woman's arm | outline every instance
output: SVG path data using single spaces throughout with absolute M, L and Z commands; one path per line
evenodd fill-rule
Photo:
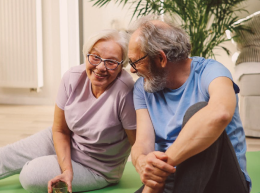
M 55 183 L 59 181 L 63 181 L 67 183 L 68 185 L 68 192 L 72 192 L 71 184 L 73 177 L 73 172 L 71 158 L 71 132 L 68 127 L 65 118 L 64 111 L 61 109 L 56 105 L 55 106 L 54 119 L 53 128 L 52 126 L 53 139 L 54 145 L 58 160 L 58 162 L 62 172 L 62 174 L 49 181 L 48 186 L 48 191 L 49 193 L 53 192 L 51 186 Z
M 132 147 L 134 143 L 135 143 L 136 137 L 136 130 L 129 130 L 125 129 L 125 131 L 127 135 L 129 141 L 131 145 Z

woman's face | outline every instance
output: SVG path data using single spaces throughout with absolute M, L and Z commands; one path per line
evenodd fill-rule
M 105 68 L 104 62 L 102 62 L 97 66 L 95 66 L 89 63 L 87 56 L 86 57 L 86 71 L 87 75 L 91 82 L 92 86 L 92 91 L 98 90 L 99 91 L 104 92 L 109 85 L 116 79 L 122 68 L 122 64 L 120 64 L 117 68 L 113 70 L 109 70 Z M 108 59 L 115 60 L 119 62 L 123 61 L 122 60 L 122 52 L 121 48 L 118 43 L 117 43 L 113 40 L 99 40 L 98 42 L 94 44 L 94 45 L 89 53 L 90 54 L 96 55 L 103 59 Z

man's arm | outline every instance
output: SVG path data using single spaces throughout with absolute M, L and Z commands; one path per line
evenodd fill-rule
M 141 165 L 138 165 L 137 161 L 140 156 L 143 156 L 148 154 L 153 151 L 154 151 L 155 140 L 155 136 L 152 123 L 151 122 L 149 114 L 147 109 L 140 109 L 136 111 L 137 127 L 136 137 L 136 141 L 132 148 L 131 154 L 132 160 L 132 162 L 139 174 L 140 174 L 141 170 L 142 170 L 140 166 Z
M 160 152 L 154 152 L 155 140 L 155 136 L 153 126 L 147 109 L 140 109 L 136 111 L 137 119 L 137 130 L 136 141 L 132 148 L 131 154 L 132 158 L 132 162 L 140 176 L 143 183 L 148 186 L 154 188 L 162 187 L 167 176 L 175 171 L 175 168 L 170 165 L 166 163 L 168 157 L 164 153 Z
M 210 99 L 207 106 L 200 110 L 195 115 L 191 117 L 182 130 L 174 143 L 170 146 L 166 152 L 168 156 L 167 164 L 168 163 L 175 166 L 181 163 L 192 156 L 197 154 L 208 148 L 212 144 L 216 141 L 221 134 L 232 119 L 236 106 L 236 98 L 235 93 L 233 87 L 233 82 L 229 78 L 225 77 L 218 77 L 211 82 L 209 86 L 209 91 Z

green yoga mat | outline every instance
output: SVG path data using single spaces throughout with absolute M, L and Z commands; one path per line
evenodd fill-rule
M 247 158 L 247 170 L 252 181 L 252 188 L 251 193 L 260 193 L 260 151 L 256 152 L 247 152 L 246 156 Z
M 136 190 L 142 186 L 139 176 L 135 170 L 135 169 L 130 161 L 126 165 L 124 173 L 122 178 L 118 184 L 113 186 L 110 186 L 106 188 L 98 190 L 87 192 L 90 193 L 132 193 Z M 253 187 L 251 193 L 260 193 L 260 151 L 258 152 L 247 152 L 247 168 L 250 176 L 252 180 Z M 24 190 L 21 186 L 19 182 L 19 177 L 20 176 L 17 175 L 4 179 L 0 181 L 0 193 L 28 193 L 28 192 Z

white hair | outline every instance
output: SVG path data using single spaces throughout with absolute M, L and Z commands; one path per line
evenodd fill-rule
M 167 18 L 164 22 L 170 27 L 165 28 L 155 24 L 151 21 L 158 20 L 162 20 L 156 16 L 150 15 L 141 18 L 134 23 L 130 28 L 130 32 L 134 33 L 133 32 L 138 29 L 140 30 L 140 37 L 139 35 L 140 41 L 141 51 L 148 54 L 149 57 L 152 58 L 156 56 L 162 49 L 166 55 L 168 60 L 173 62 L 180 61 L 187 58 L 191 51 L 191 46 L 190 39 L 186 32 L 182 29 L 174 25 L 172 21 Z
M 100 40 L 113 40 L 117 43 L 118 43 L 121 48 L 122 51 L 123 67 L 126 67 L 128 63 L 128 50 L 129 34 L 123 31 L 120 31 L 112 29 L 105 29 L 107 30 L 102 30 L 96 33 L 89 37 L 87 41 L 84 43 L 83 50 L 83 54 L 85 59 L 86 59 L 86 55 L 90 52 L 94 45 Z

